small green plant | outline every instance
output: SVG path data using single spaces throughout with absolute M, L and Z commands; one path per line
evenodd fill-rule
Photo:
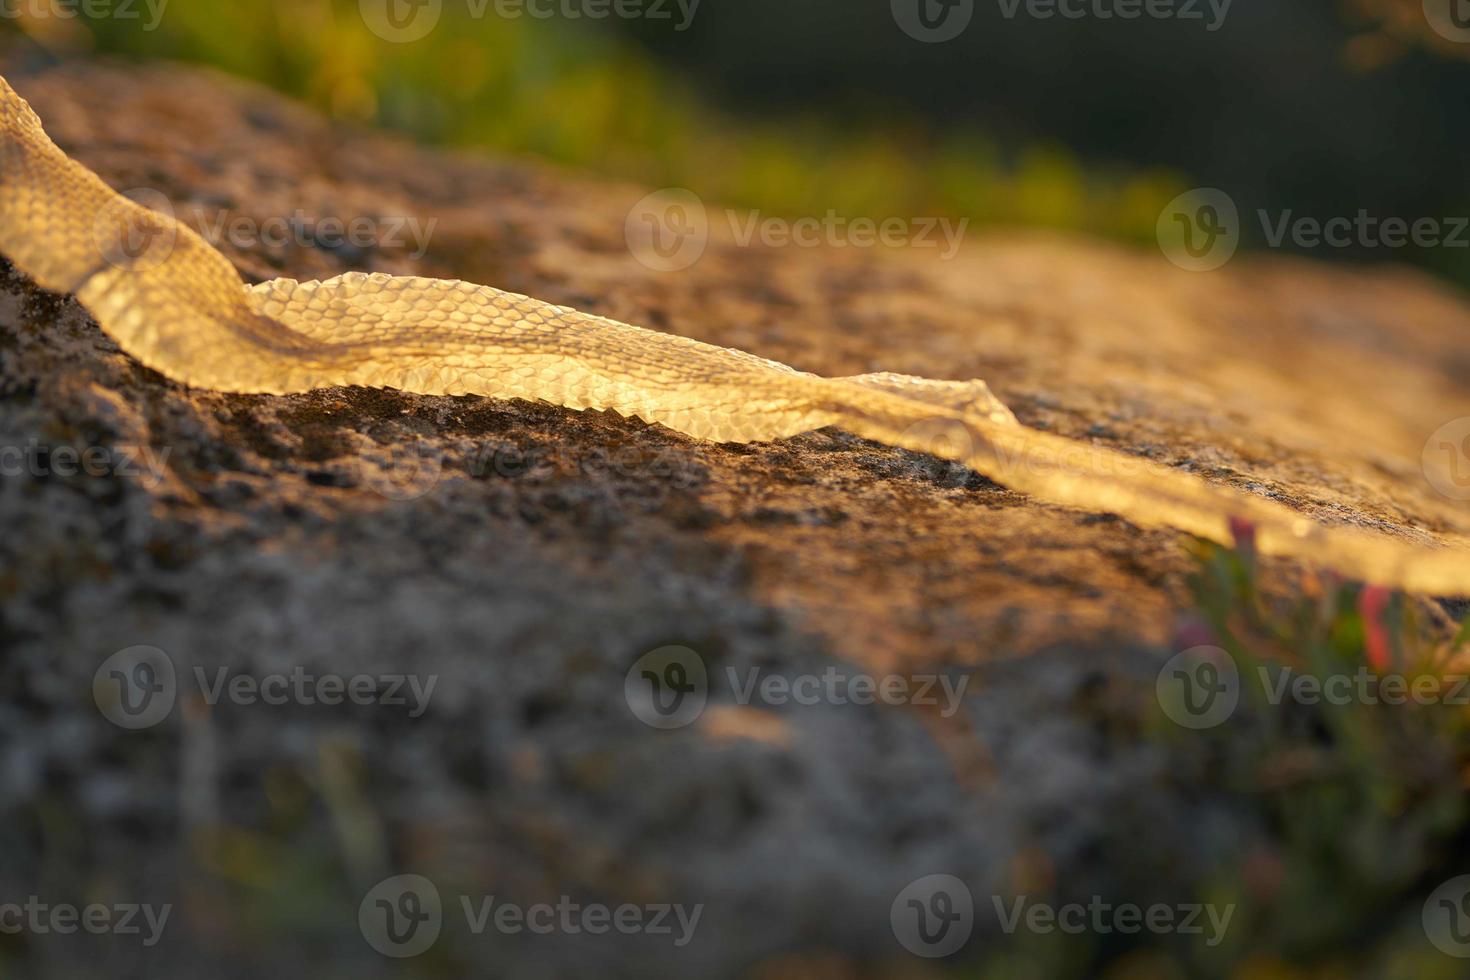
M 1466 777 L 1470 763 L 1470 678 L 1466 677 L 1468 628 L 1457 628 L 1434 603 L 1370 586 L 1312 577 L 1294 600 L 1268 599 L 1261 590 L 1249 528 L 1240 528 L 1235 551 L 1201 543 L 1193 586 L 1199 616 L 1186 632 L 1226 650 L 1240 672 L 1241 708 L 1227 724 L 1201 734 L 1208 741 L 1214 780 L 1260 820 L 1260 836 L 1242 862 L 1220 874 L 1219 891 L 1237 896 L 1251 954 L 1297 964 L 1336 965 L 1350 974 L 1367 966 L 1378 975 L 1454 976 L 1454 962 L 1430 946 L 1418 922 L 1423 896 L 1467 867 Z

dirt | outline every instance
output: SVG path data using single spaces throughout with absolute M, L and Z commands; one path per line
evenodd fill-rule
M 0 959 L 39 975 L 243 974 L 539 976 L 926 975 L 889 928 L 890 905 L 908 882 L 936 871 L 963 877 L 977 897 L 977 946 L 1000 932 L 987 897 L 1034 882 L 1075 894 L 1161 895 L 1243 852 L 1261 829 L 1210 786 L 1188 747 L 1150 737 L 1154 673 L 1188 633 L 1190 541 L 1104 515 L 1042 505 L 956 466 L 827 430 L 765 446 L 706 445 L 634 420 L 523 402 L 336 389 L 285 398 L 190 391 L 130 361 L 77 306 L 7 271 L 0 285 L 0 444 L 27 454 L 0 476 L 0 802 L 0 896 L 172 902 L 175 915 L 156 947 L 121 936 L 0 935 Z M 609 184 L 535 163 L 450 154 L 331 124 L 269 93 L 194 68 L 81 64 L 47 70 L 12 62 L 4 71 L 65 149 L 117 188 L 159 190 L 182 216 L 257 226 L 294 214 L 433 229 L 422 256 L 413 237 L 358 247 L 234 238 L 220 244 L 248 278 L 321 278 L 354 269 L 468 279 L 774 358 L 827 375 L 884 370 L 987 381 L 1024 423 L 1134 452 L 1288 502 L 1319 518 L 1424 538 L 1470 531 L 1470 509 L 1436 492 L 1420 466 L 1426 440 L 1470 407 L 1470 307 L 1453 291 L 1413 272 L 1241 257 L 1210 275 L 1177 270 L 1159 254 L 1014 231 L 976 236 L 950 261 L 932 251 L 740 246 L 722 209 L 710 206 L 710 246 L 690 269 L 659 273 L 628 249 L 624 220 L 649 189 Z M 694 938 L 469 930 L 456 897 L 491 895 L 515 902 L 698 903 L 704 911 Z M 390 705 L 207 703 L 192 669 L 240 674 L 405 675 L 436 684 L 422 714 Z M 739 703 L 728 673 L 791 678 L 826 673 L 967 680 L 962 706 Z M 358 902 L 379 879 L 411 871 L 433 879 L 445 901 L 445 934 L 425 955 L 393 965 L 359 933 Z M 666 732 L 641 723 L 624 696 L 624 680 L 643 654 L 670 643 L 695 650 L 711 674 L 710 707 L 690 726 Z M 179 704 L 156 726 L 127 732 L 106 719 L 92 696 L 99 663 L 136 644 L 165 650 L 178 672 Z M 1318 573 L 1271 561 L 1262 570 L 1267 597 L 1294 596 Z M 61 447 L 100 451 L 91 472 L 70 472 Z

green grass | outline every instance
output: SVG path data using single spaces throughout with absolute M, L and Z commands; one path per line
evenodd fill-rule
M 1299 599 L 1271 604 L 1258 591 L 1252 553 L 1202 545 L 1194 590 L 1202 623 L 1215 644 L 1228 651 L 1241 671 L 1242 706 L 1227 724 L 1202 732 L 1174 732 L 1172 738 L 1203 738 L 1217 767 L 1212 777 L 1259 815 L 1272 843 L 1221 876 L 1215 888 L 1240 904 L 1249 945 L 1240 951 L 1256 964 L 1294 964 L 1304 972 L 1263 976 L 1458 976 L 1461 965 L 1427 944 L 1419 922 L 1420 904 L 1439 882 L 1465 871 L 1470 824 L 1465 785 L 1470 765 L 1470 717 L 1457 682 L 1433 683 L 1464 675 L 1470 626 L 1455 629 L 1432 615 L 1426 601 L 1336 581 L 1308 580 Z M 1375 697 L 1350 697 L 1311 704 L 1268 697 L 1285 666 L 1297 677 L 1326 678 L 1397 675 L 1443 693 L 1418 702 L 1390 703 L 1386 687 Z
M 257 0 L 246 4 L 196 1 L 169 4 L 156 32 L 140 30 L 137 20 L 19 22 L 44 44 L 59 52 L 92 49 L 107 53 L 204 62 L 281 89 L 342 118 L 397 128 L 429 141 L 541 157 L 562 164 L 653 186 L 686 186 L 711 201 L 792 216 L 825 215 L 830 208 L 847 217 L 968 217 L 976 225 L 1009 225 L 1076 230 L 1139 243 L 1153 242 L 1155 220 L 1166 202 L 1184 189 L 1182 180 L 1164 173 L 1090 174 L 1062 147 L 1035 147 L 1008 165 L 980 132 L 936 136 L 901 118 L 876 118 L 861 128 L 813 117 L 737 122 L 698 100 L 682 80 L 650 61 L 639 49 L 605 32 L 527 19 L 470 18 L 467 5 L 447 3 L 439 26 L 420 42 L 393 45 L 372 34 L 359 15 L 357 0 Z
M 1225 941 L 1211 949 L 1198 936 L 1028 934 L 1023 930 L 948 975 L 979 980 L 1024 977 L 1192 978 L 1225 977 L 1247 980 L 1332 980 L 1363 977 L 1441 980 L 1465 976 L 1465 962 L 1438 951 L 1427 938 L 1420 917 L 1425 900 L 1441 882 L 1470 870 L 1470 811 L 1465 788 L 1470 772 L 1470 714 L 1462 703 L 1389 704 L 1356 697 L 1318 705 L 1267 696 L 1282 667 L 1320 679 L 1366 671 L 1429 678 L 1463 674 L 1470 655 L 1470 623 L 1457 628 L 1434 616 L 1424 601 L 1343 582 L 1307 579 L 1299 598 L 1269 601 L 1258 588 L 1254 554 L 1200 542 L 1193 588 L 1196 604 L 1176 646 L 1211 645 L 1227 650 L 1241 677 L 1239 705 L 1224 723 L 1197 731 L 1179 726 L 1153 703 L 1153 690 L 1137 691 L 1124 714 L 1144 718 L 1137 734 L 1165 753 L 1168 779 L 1183 799 L 1205 797 L 1231 819 L 1198 830 L 1199 855 L 1208 856 L 1215 871 L 1193 880 L 1151 843 L 1144 813 L 1139 826 L 1110 828 L 1108 871 L 1139 892 L 1106 896 L 1112 903 L 1147 904 L 1154 883 L 1187 890 L 1179 901 L 1235 907 Z M 1240 837 L 1232 841 L 1215 836 L 1224 825 Z M 1386 643 L 1368 642 L 1375 631 Z

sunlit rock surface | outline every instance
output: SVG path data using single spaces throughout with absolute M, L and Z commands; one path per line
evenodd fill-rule
M 118 952 L 177 967 L 224 957 L 261 966 L 317 957 L 341 969 L 378 959 L 357 932 L 358 900 L 380 878 L 406 871 L 432 876 L 457 917 L 459 895 L 705 905 L 694 942 L 677 950 L 667 938 L 447 933 L 431 956 L 509 975 L 536 962 L 619 975 L 718 975 L 802 953 L 825 970 L 919 970 L 888 929 L 890 902 L 909 880 L 937 871 L 963 876 L 978 895 L 1035 881 L 1147 900 L 1146 881 L 1185 881 L 1248 844 L 1257 828 L 1209 792 L 1187 749 L 1137 737 L 1154 716 L 1153 679 L 1187 610 L 1188 540 L 1098 515 L 1039 505 L 954 466 L 831 431 L 748 448 L 698 443 L 637 422 L 531 404 L 342 389 L 274 399 L 188 391 L 130 362 L 75 306 L 7 273 L 0 283 L 0 516 L 0 799 L 0 886 L 27 895 L 46 882 L 172 898 L 176 918 L 157 950 Z M 1468 505 L 1434 489 L 1420 458 L 1432 433 L 1470 411 L 1470 307 L 1418 274 L 1239 259 L 1216 274 L 1186 274 L 1155 254 L 1019 234 L 978 238 L 949 262 L 939 252 L 739 248 L 724 210 L 710 206 L 708 250 L 685 271 L 657 272 L 629 253 L 624 221 L 648 189 L 604 184 L 545 168 L 438 153 L 330 125 L 265 93 L 194 69 L 113 67 L 39 71 L 12 63 L 3 69 L 63 148 L 120 190 L 157 190 L 253 278 L 322 278 L 353 269 L 468 279 L 767 356 L 828 376 L 880 371 L 987 380 L 1023 422 L 1266 490 L 1322 519 L 1419 534 L 1470 530 Z M 311 674 L 437 677 L 427 708 L 205 704 L 193 668 L 261 676 L 300 667 Z M 729 677 L 820 675 L 827 672 L 969 677 L 962 709 L 738 704 Z M 92 703 L 92 674 L 109 654 L 144 643 L 171 655 L 185 695 L 163 723 L 129 734 L 107 722 Z M 669 643 L 699 651 L 712 677 L 711 707 L 689 727 L 666 733 L 641 724 L 624 701 L 624 677 L 641 654 Z M 103 971 L 87 942 L 37 938 L 29 949 L 46 967 Z M 336 243 L 325 220 L 366 217 L 382 244 Z M 1271 595 L 1299 592 L 1302 569 L 1272 561 L 1263 574 Z M 271 234 L 297 216 L 312 233 Z

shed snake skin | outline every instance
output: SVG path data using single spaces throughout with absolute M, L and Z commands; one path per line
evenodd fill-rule
M 180 383 L 228 392 L 286 394 L 330 386 L 388 387 L 419 394 L 464 394 L 540 400 L 572 409 L 606 410 L 660 424 L 695 438 L 733 442 L 764 441 L 831 425 L 886 444 L 953 459 L 1015 490 L 1050 503 L 1121 516 L 1142 527 L 1169 527 L 1225 544 L 1233 544 L 1232 520 L 1250 523 L 1259 552 L 1313 561 L 1352 578 L 1437 595 L 1470 594 L 1470 545 L 1431 548 L 1363 529 L 1325 526 L 1269 498 L 1210 484 L 1192 473 L 1020 425 L 983 382 L 934 381 L 889 373 L 827 379 L 749 354 L 614 321 L 484 286 L 457 281 L 352 273 L 324 281 L 275 280 L 248 287 L 228 259 L 192 230 L 119 194 L 52 143 L 30 106 L 0 77 L 0 252 L 42 288 L 73 295 L 130 356 Z

